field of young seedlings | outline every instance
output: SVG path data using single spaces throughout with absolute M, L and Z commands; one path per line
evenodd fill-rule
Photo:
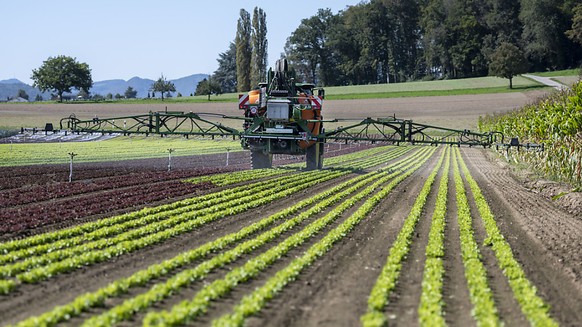
M 582 220 L 522 186 L 507 168 L 491 157 L 489 150 L 443 146 L 371 146 L 355 149 L 329 149 L 323 171 L 303 171 L 301 163 L 287 163 L 281 157 L 278 168 L 250 170 L 242 153 L 228 166 L 222 165 L 223 155 L 206 155 L 206 168 L 164 171 L 134 162 L 132 169 L 88 163 L 80 171 L 75 184 L 55 183 L 56 166 L 7 167 L 0 176 L 0 321 L 7 326 L 336 326 L 433 325 L 470 326 L 576 326 L 582 319 Z

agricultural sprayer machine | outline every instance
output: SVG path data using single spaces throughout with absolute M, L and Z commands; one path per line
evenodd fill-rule
M 141 115 L 107 118 L 79 119 L 72 115 L 61 120 L 60 129 L 66 128 L 77 133 L 116 133 L 127 135 L 139 133 L 146 134 L 220 137 L 240 138 L 242 147 L 251 151 L 251 162 L 254 169 L 271 167 L 273 154 L 305 155 L 308 170 L 319 169 L 323 164 L 323 144 L 329 141 L 352 142 L 358 141 L 420 144 L 436 145 L 441 144 L 478 146 L 489 147 L 495 144 L 503 144 L 503 135 L 498 132 L 480 133 L 467 130 L 458 130 L 416 123 L 411 120 L 405 120 L 394 117 L 382 118 L 367 118 L 360 120 L 323 119 L 322 108 L 325 95 L 324 90 L 308 83 L 297 83 L 285 59 L 277 60 L 275 69 L 269 69 L 267 76 L 268 83 L 260 83 L 257 89 L 239 95 L 238 108 L 245 113 L 240 116 L 173 111 L 151 112 Z M 242 120 L 243 131 L 212 121 L 213 118 Z M 345 121 L 347 125 L 325 130 L 324 123 L 340 123 Z

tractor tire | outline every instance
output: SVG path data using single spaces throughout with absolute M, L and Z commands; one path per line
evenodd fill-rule
M 268 154 L 263 152 L 264 151 L 251 151 L 251 165 L 252 169 L 272 168 L 272 154 Z
M 323 154 L 321 150 L 323 150 L 323 143 L 316 143 L 306 149 L 306 170 L 311 171 L 309 170 L 323 169 Z

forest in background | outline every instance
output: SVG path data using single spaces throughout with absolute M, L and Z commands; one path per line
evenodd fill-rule
M 526 61 L 528 71 L 548 71 L 579 67 L 582 59 L 582 5 L 579 0 L 372 0 L 359 3 L 335 14 L 329 9 L 319 9 L 315 15 L 304 19 L 288 39 L 283 54 L 295 69 L 299 79 L 323 86 L 354 85 L 401 82 L 417 80 L 448 79 L 486 76 L 490 74 L 490 65 L 495 51 L 502 44 L 512 44 Z M 223 92 L 234 91 L 237 82 L 232 79 L 236 74 L 237 44 L 235 39 L 227 52 L 220 54 L 218 59 L 219 67 L 213 77 L 223 88 Z

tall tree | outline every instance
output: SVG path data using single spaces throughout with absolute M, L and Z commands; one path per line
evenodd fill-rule
M 361 63 L 367 60 L 362 58 L 363 50 L 365 46 L 365 19 L 367 15 L 365 10 L 362 5 L 357 5 L 349 8 L 344 12 L 334 18 L 334 24 L 330 27 L 327 45 L 330 47 L 327 68 L 323 71 L 326 75 L 325 81 L 325 85 L 345 85 L 366 83 L 367 77 L 367 69 L 362 67 Z
M 295 68 L 299 76 L 310 82 L 323 85 L 327 85 L 329 76 L 325 73 L 332 70 L 330 59 L 331 53 L 327 45 L 329 37 L 329 28 L 333 25 L 334 17 L 330 9 L 319 9 L 317 15 L 302 20 L 299 26 L 288 39 L 285 49 L 288 58 L 290 62 Z
M 163 74 L 162 74 L 160 78 L 155 82 L 152 84 L 151 88 L 152 94 L 155 94 L 155 92 L 160 92 L 162 101 L 164 100 L 164 94 L 169 94 L 169 92 L 174 92 L 176 91 L 175 86 L 171 81 L 167 81 Z
M 449 37 L 452 37 L 452 44 L 448 49 L 451 58 L 452 66 L 452 77 L 461 78 L 486 75 L 488 70 L 486 58 L 482 51 L 483 41 L 487 31 L 478 12 L 478 6 L 479 2 L 476 0 L 453 0 L 447 16 L 446 23 L 450 32 Z
M 237 86 L 237 91 L 242 92 L 249 91 L 251 86 L 250 84 L 251 76 L 251 58 L 252 54 L 251 37 L 251 21 L 250 14 L 245 10 L 241 8 L 237 26 L 237 32 L 235 41 L 236 47 Z
M 516 45 L 520 44 L 522 30 L 522 26 L 519 19 L 520 5 L 520 0 L 485 0 L 482 7 L 483 13 L 483 19 L 487 29 L 487 33 L 484 38 L 482 46 L 482 52 L 489 62 L 494 51 L 501 43 L 506 42 Z
M 569 29 L 566 33 L 567 36 L 572 40 L 576 42 L 581 45 L 582 45 L 582 4 L 581 4 L 574 8 L 573 12 L 573 16 L 571 29 Z
M 90 67 L 85 63 L 78 63 L 75 58 L 60 55 L 56 57 L 49 57 L 38 69 L 34 69 L 31 78 L 33 81 L 33 86 L 44 92 L 50 90 L 56 91 L 59 101 L 62 102 L 63 93 L 70 92 L 72 88 L 83 89 L 88 93 L 93 84 Z
M 266 13 L 261 9 L 256 6 L 253 13 L 251 38 L 252 42 L 251 77 L 250 85 L 253 87 L 264 81 L 266 77 L 268 48 L 267 34 Z
M 415 79 L 417 75 L 417 67 L 418 63 L 417 59 L 419 50 L 420 32 L 419 28 L 420 14 L 420 9 L 418 0 L 382 0 L 383 4 L 386 8 L 387 16 L 385 19 L 390 22 L 392 29 L 387 35 L 390 74 L 398 82 Z
M 423 58 L 426 66 L 426 74 L 431 75 L 436 78 L 447 75 L 452 69 L 451 61 L 448 50 L 450 46 L 449 29 L 448 25 L 444 24 L 447 17 L 447 11 L 442 0 L 427 0 L 423 8 L 420 23 L 420 31 L 422 35 Z
M 510 90 L 513 87 L 512 80 L 514 76 L 527 72 L 528 67 L 526 58 L 525 57 L 523 51 L 516 46 L 508 42 L 502 42 L 492 55 L 489 67 L 490 74 L 495 76 L 509 79 L 510 85 Z
M 218 63 L 218 69 L 214 72 L 213 76 L 213 80 L 220 85 L 221 89 L 224 93 L 232 93 L 237 91 L 237 75 L 236 52 L 237 52 L 235 43 L 231 42 L 227 51 L 223 53 L 219 54 Z
M 533 65 L 534 70 L 539 71 L 547 69 L 554 69 L 565 68 L 573 64 L 573 50 L 571 42 L 564 33 L 570 26 L 568 19 L 562 10 L 563 0 L 521 0 L 522 8 L 519 17 L 523 25 L 522 41 L 526 55 Z

